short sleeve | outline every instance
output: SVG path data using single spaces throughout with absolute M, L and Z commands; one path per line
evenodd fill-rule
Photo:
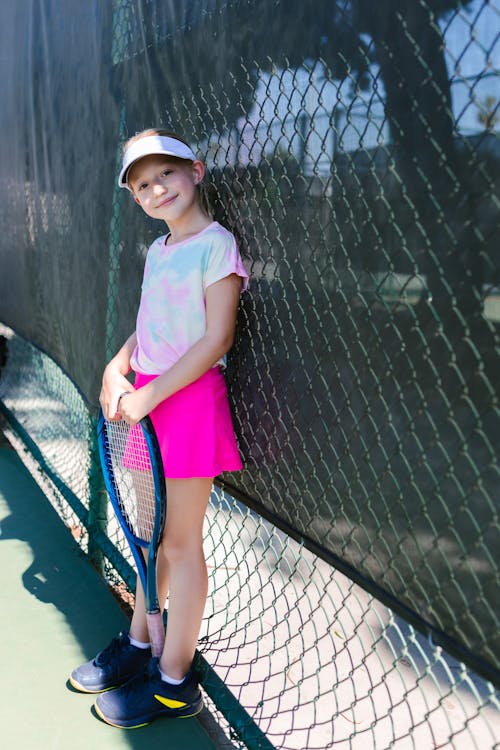
M 242 287 L 242 291 L 246 290 L 248 285 L 248 274 L 243 263 L 234 237 L 228 231 L 227 234 L 218 237 L 210 248 L 204 278 L 204 287 L 206 288 L 212 284 L 234 273 L 241 277 L 243 281 Z

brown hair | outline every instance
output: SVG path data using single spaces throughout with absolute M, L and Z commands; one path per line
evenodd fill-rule
M 188 142 L 177 134 L 168 130 L 159 128 L 150 128 L 137 133 L 126 141 L 123 146 L 123 154 L 135 142 L 145 137 L 157 135 L 173 138 L 190 147 Z M 214 212 L 212 202 L 209 196 L 209 189 L 204 180 L 203 180 L 195 186 L 196 188 L 199 204 L 204 213 L 210 218 L 214 218 Z M 181 161 L 190 161 L 183 158 Z

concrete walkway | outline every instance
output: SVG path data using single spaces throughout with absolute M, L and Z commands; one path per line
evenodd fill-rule
M 96 718 L 91 710 L 95 697 L 74 692 L 67 687 L 67 678 L 74 666 L 89 659 L 121 629 L 127 629 L 127 619 L 98 575 L 92 568 L 14 451 L 0 439 L 0 665 L 0 706 L 1 746 L 28 750 L 74 750 L 160 747 L 164 750 L 214 750 L 215 746 L 197 719 L 161 720 L 139 730 L 121 730 L 110 727 Z

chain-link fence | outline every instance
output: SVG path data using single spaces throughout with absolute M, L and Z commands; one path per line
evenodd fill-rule
M 145 0 L 61 4 L 49 1 L 6 5 L 1 66 L 6 86 L 1 152 L 2 289 L 0 319 L 55 358 L 82 392 L 81 417 L 63 418 L 69 398 L 57 391 L 54 362 L 39 366 L 19 338 L 9 339 L 9 359 L 0 384 L 3 401 L 32 437 L 43 422 L 42 464 L 75 495 L 80 521 L 92 528 L 90 553 L 98 560 L 102 541 L 107 575 L 113 578 L 107 512 L 99 486 L 93 496 L 92 421 L 103 363 L 133 328 L 146 247 L 161 230 L 143 217 L 114 186 L 119 141 L 152 123 L 182 132 L 207 160 L 211 180 L 224 207 L 219 216 L 235 230 L 252 279 L 241 309 L 238 337 L 227 376 L 246 470 L 221 479 L 208 516 L 214 586 L 202 651 L 273 745 L 285 748 L 372 745 L 376 747 L 486 747 L 494 744 L 493 691 L 471 671 L 498 682 L 498 476 L 495 463 L 498 426 L 498 324 L 500 320 L 500 283 L 496 232 L 500 165 L 498 102 L 499 6 L 492 0 L 400 0 L 297 3 L 205 0 L 182 4 Z M 72 485 L 65 466 L 84 468 L 79 488 Z M 63 454 L 56 440 L 65 440 L 75 453 Z
M 210 501 L 205 531 L 210 591 L 199 643 L 201 669 L 208 704 L 228 737 L 227 748 L 291 749 L 356 748 L 480 748 L 493 747 L 497 739 L 498 697 L 493 686 L 460 663 L 332 566 L 216 487 Z M 0 381 L 0 404 L 8 419 L 6 432 L 79 544 L 101 568 L 112 590 L 128 604 L 135 579 L 130 552 L 108 506 L 102 506 L 101 479 L 92 472 L 92 424 L 84 398 L 59 368 L 46 355 L 5 328 L 8 355 Z

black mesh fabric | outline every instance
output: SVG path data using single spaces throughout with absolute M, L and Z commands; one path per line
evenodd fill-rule
M 228 380 L 245 470 L 224 480 L 232 490 L 328 556 L 336 556 L 477 657 L 498 668 L 498 571 L 494 561 L 498 544 L 496 448 L 498 429 L 498 339 L 500 283 L 496 240 L 500 154 L 498 135 L 498 6 L 492 1 L 413 0 L 284 2 L 203 0 L 182 3 L 148 0 L 22 2 L 2 4 L 2 91 L 0 157 L 1 286 L 0 319 L 54 357 L 95 407 L 104 361 L 133 330 L 146 248 L 165 229 L 148 220 L 116 185 L 119 142 L 138 131 L 156 124 L 182 133 L 207 161 L 210 177 L 225 207 L 219 217 L 236 231 L 252 280 L 241 306 L 237 341 L 229 361 Z

